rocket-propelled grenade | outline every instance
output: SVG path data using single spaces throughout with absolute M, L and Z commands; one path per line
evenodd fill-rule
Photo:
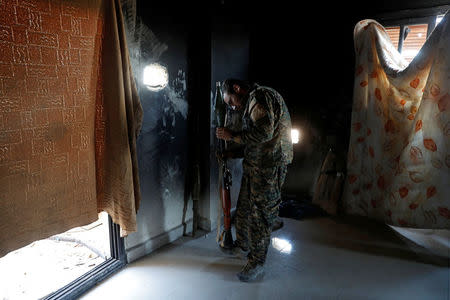
M 223 211 L 224 223 L 224 227 L 219 239 L 219 245 L 224 249 L 231 249 L 233 246 L 233 240 L 231 230 L 231 205 L 230 190 L 232 182 L 232 178 L 231 173 L 227 165 L 227 160 L 224 156 L 219 162 L 220 174 L 220 197 Z M 217 124 L 218 127 L 225 127 L 226 106 L 221 93 L 221 87 L 220 82 L 216 82 L 215 107 L 215 112 Z M 226 149 L 226 145 L 224 140 L 219 139 L 219 146 L 218 153 L 224 153 Z

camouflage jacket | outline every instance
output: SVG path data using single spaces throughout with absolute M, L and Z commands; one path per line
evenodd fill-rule
M 293 149 L 291 139 L 291 121 L 288 109 L 281 95 L 273 89 L 255 84 L 250 90 L 245 102 L 243 114 L 242 131 L 236 132 L 233 136 L 233 142 L 244 145 L 244 165 L 260 168 L 272 167 L 284 164 L 286 165 L 291 163 L 293 158 Z

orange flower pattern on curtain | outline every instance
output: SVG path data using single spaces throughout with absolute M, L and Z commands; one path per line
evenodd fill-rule
M 356 68 L 353 99 L 351 133 L 347 165 L 347 177 L 343 199 L 344 210 L 349 214 L 366 216 L 397 226 L 423 228 L 450 228 L 450 153 L 449 149 L 450 123 L 450 31 L 449 13 L 445 17 L 432 33 L 414 60 L 408 65 L 392 44 L 386 31 L 380 24 L 373 20 L 362 20 L 355 26 L 354 37 L 356 56 Z

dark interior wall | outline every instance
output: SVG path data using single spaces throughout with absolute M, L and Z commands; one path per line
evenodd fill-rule
M 247 79 L 249 75 L 249 29 L 247 24 L 241 23 L 239 19 L 234 19 L 223 16 L 215 16 L 212 21 L 212 46 L 211 50 L 212 56 L 211 75 L 212 73 L 211 84 L 214 85 L 216 81 L 223 80 L 230 77 L 237 78 Z
M 136 78 L 144 114 L 143 119 L 142 129 L 137 141 L 138 163 L 142 196 L 141 205 L 137 215 L 138 223 L 138 231 L 128 236 L 126 240 L 126 246 L 131 260 L 165 243 L 170 242 L 168 233 L 162 240 L 154 240 L 155 238 L 182 227 L 182 223 L 192 218 L 192 204 L 187 210 L 187 214 L 184 214 L 185 205 L 188 201 L 186 193 L 186 184 L 188 176 L 189 156 L 188 145 L 189 138 L 188 113 L 189 108 L 187 83 L 188 79 L 188 30 L 184 20 L 172 15 L 166 11 L 152 12 L 141 6 L 138 11 L 142 16 L 143 24 L 153 32 L 155 40 L 161 45 L 165 45 L 166 49 L 160 56 L 154 56 L 142 57 L 138 69 L 135 73 L 141 74 L 142 70 L 147 64 L 156 62 L 166 67 L 169 74 L 169 83 L 162 91 L 149 91 L 142 83 L 142 78 Z
M 315 181 L 323 159 L 331 147 L 344 156 L 349 138 L 353 80 L 353 27 L 359 19 L 353 16 L 349 17 L 345 13 L 333 14 L 325 12 L 312 19 L 299 16 L 293 5 L 274 9 L 261 7 L 252 21 L 250 76 L 252 81 L 275 88 L 284 97 L 291 115 L 293 128 L 299 129 L 301 133 L 300 143 L 294 146 L 294 161 L 289 167 L 284 189 L 285 193 L 299 195 L 307 193 L 312 194 Z
M 211 42 L 211 109 L 211 136 L 210 177 L 210 195 L 212 203 L 218 203 L 219 192 L 218 191 L 218 167 L 217 160 L 215 156 L 215 150 L 218 144 L 215 136 L 214 107 L 215 83 L 230 78 L 248 79 L 249 75 L 249 31 L 248 24 L 243 23 L 241 19 L 225 14 L 219 9 L 212 21 Z M 240 182 L 242 175 L 242 159 L 231 159 L 228 163 L 232 176 L 233 183 L 231 189 L 232 208 L 236 205 L 240 187 Z
M 189 136 L 190 162 L 191 170 L 196 170 L 196 167 L 200 172 L 199 177 L 196 176 L 196 172 L 191 172 L 192 177 L 190 190 L 195 191 L 198 184 L 199 195 L 198 215 L 198 226 L 203 229 L 207 230 L 211 229 L 211 210 L 212 210 L 210 198 L 210 160 L 211 152 L 210 146 L 211 136 L 210 129 L 211 113 L 210 109 L 211 89 L 211 23 L 212 15 L 206 11 L 198 10 L 194 10 L 194 12 L 188 13 L 189 25 L 188 74 L 188 95 L 190 104 L 189 115 Z M 199 183 L 194 179 L 199 178 Z
M 375 15 L 391 12 L 398 12 L 408 10 L 413 14 L 412 10 L 433 8 L 450 4 L 450 1 L 446 0 L 398 0 L 396 1 L 383 0 L 377 1 L 369 2 L 363 6 L 358 9 L 358 14 L 368 16 L 377 16 Z

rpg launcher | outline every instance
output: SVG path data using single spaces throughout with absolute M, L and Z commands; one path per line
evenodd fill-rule
M 219 245 L 224 251 L 230 251 L 233 247 L 233 239 L 231 229 L 231 205 L 230 190 L 232 183 L 232 176 L 227 164 L 227 159 L 223 156 L 219 161 L 220 175 L 219 173 L 220 197 L 223 211 L 224 223 L 223 230 L 218 239 Z M 215 113 L 218 127 L 224 127 L 225 123 L 226 107 L 221 94 L 220 87 L 220 82 L 216 82 Z M 218 152 L 222 155 L 226 149 L 226 144 L 224 140 L 219 139 Z

